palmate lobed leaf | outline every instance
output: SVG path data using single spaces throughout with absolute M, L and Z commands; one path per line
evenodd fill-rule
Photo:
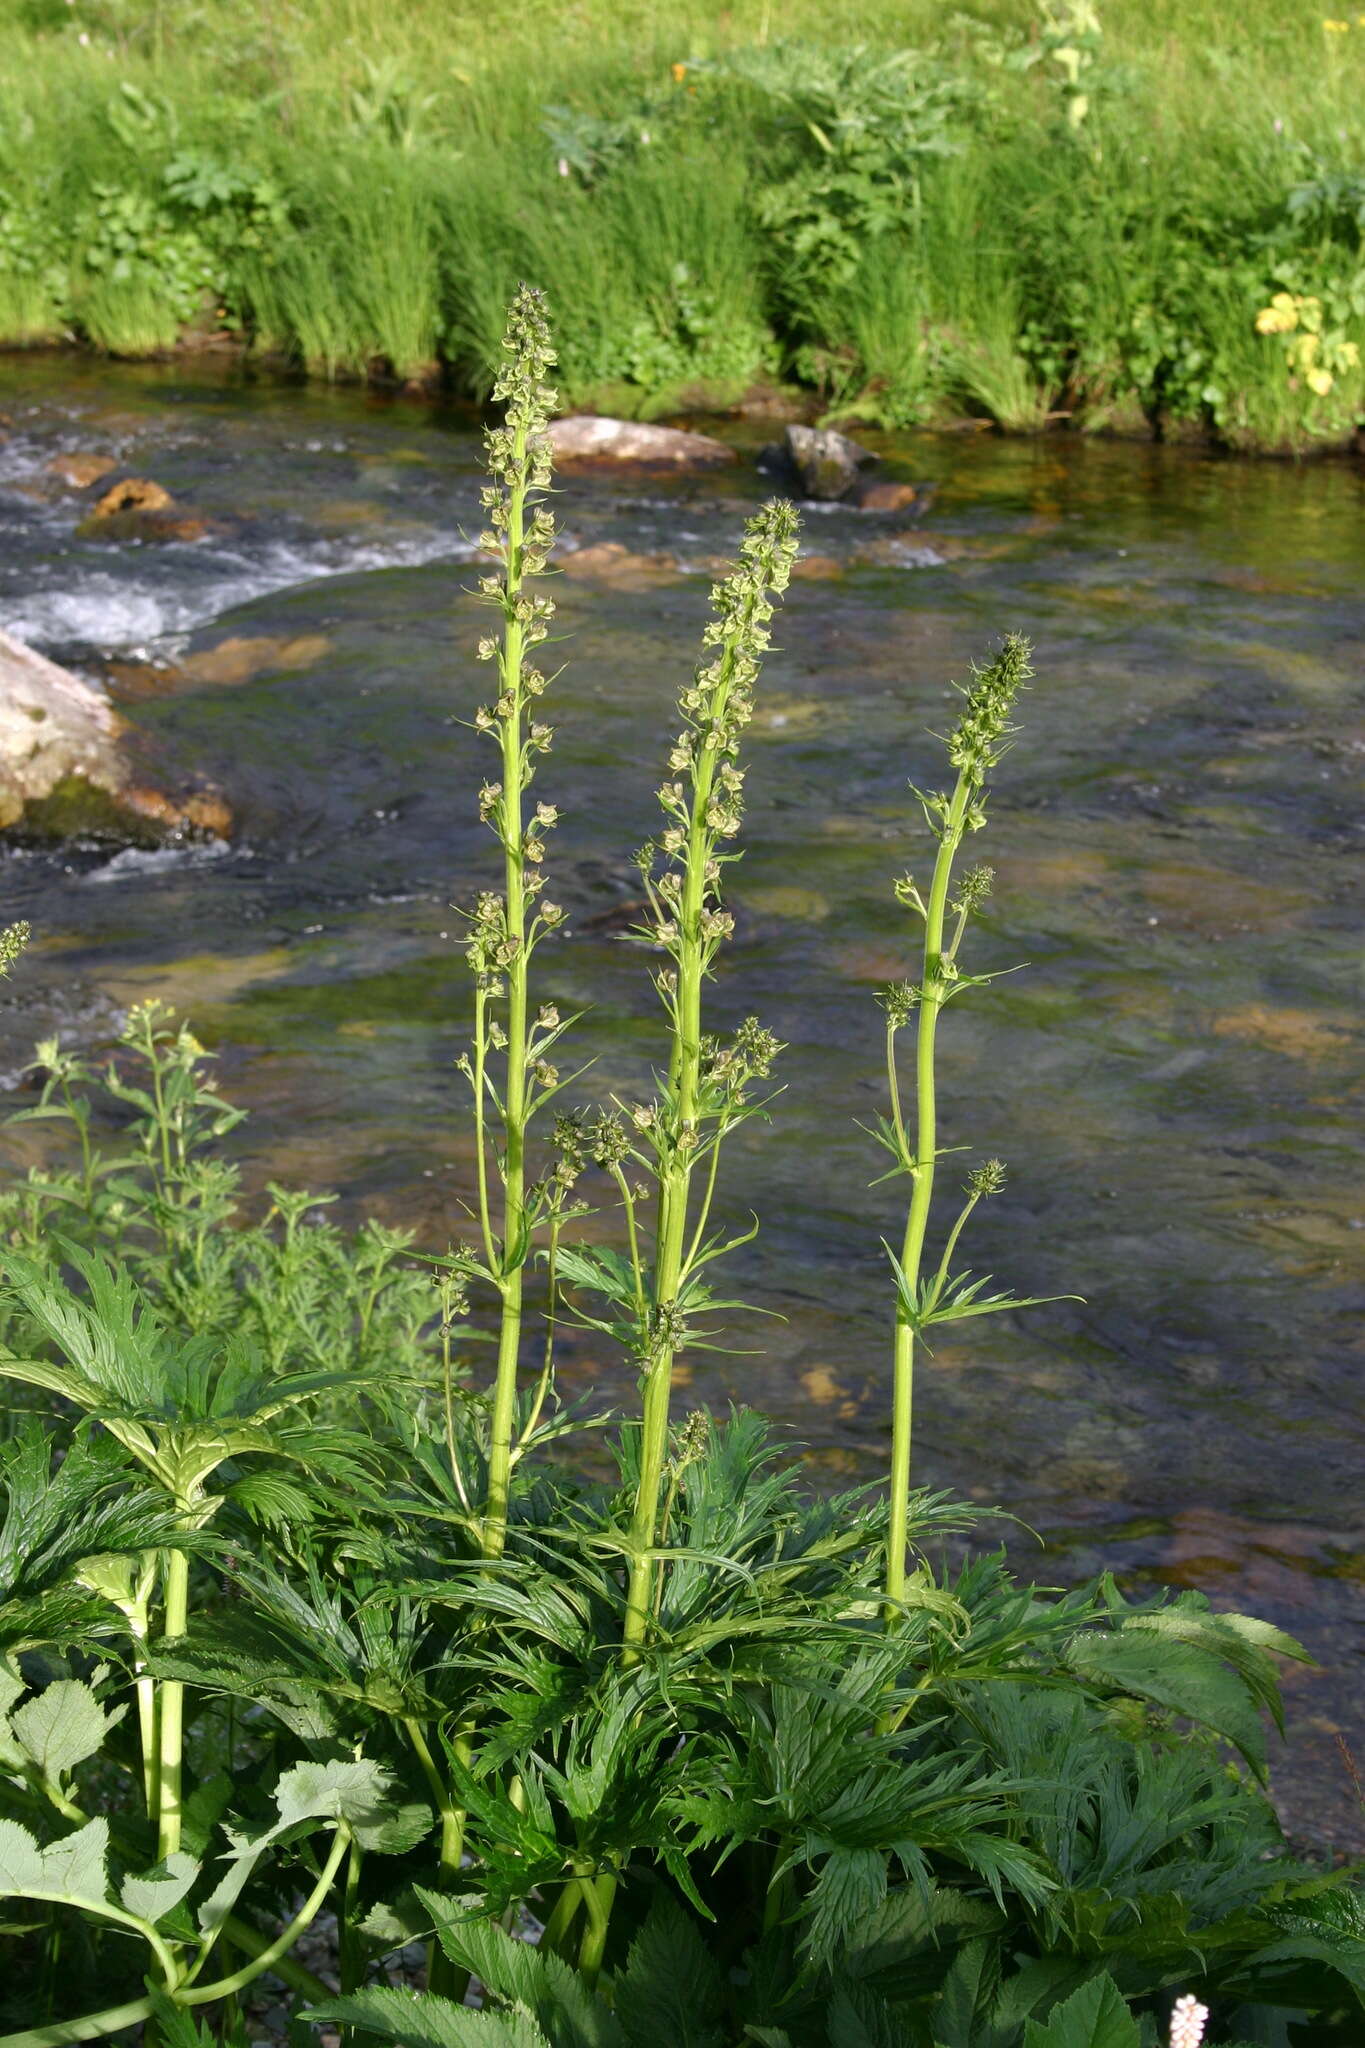
M 201 1866 L 197 1859 L 187 1853 L 178 1851 L 143 1876 L 126 1876 L 120 1889 L 120 1901 L 126 1910 L 155 1925 L 171 1912 L 186 1896 L 197 1878 Z
M 19 1746 L 44 1776 L 59 1781 L 80 1763 L 97 1754 L 110 1730 L 125 1717 L 125 1705 L 106 1713 L 89 1684 L 73 1679 L 58 1679 L 12 1713 L 9 1726 Z
M 264 1853 L 277 1843 L 311 1832 L 310 1823 L 343 1823 L 359 1836 L 366 1831 L 381 1831 L 394 1816 L 391 1773 L 366 1758 L 301 1763 L 281 1775 L 273 1794 L 278 1817 L 274 1824 L 251 1836 L 229 1831 L 229 1866 L 214 1891 L 198 1909 L 200 1930 L 207 1934 L 222 1925 Z
M 1025 2022 L 1023 2048 L 1142 2048 L 1139 2028 L 1112 1979 L 1106 1975 L 1093 1978 L 1055 2008 L 1045 2023 L 1030 2019 Z
M 109 1825 L 103 1817 L 92 1820 L 71 1834 L 44 1847 L 20 1824 L 0 1817 L 0 1896 L 16 1896 L 90 1907 L 105 1903 L 109 1895 L 107 1866 Z
M 59 1363 L 7 1354 L 0 1357 L 0 1373 L 55 1392 L 101 1419 L 145 1426 L 166 1425 L 187 1440 L 195 1423 L 259 1427 L 315 1395 L 356 1385 L 367 1376 L 357 1371 L 279 1372 L 255 1342 L 241 1331 L 184 1335 L 174 1330 L 140 1287 L 131 1269 L 54 1235 L 53 1243 L 82 1280 L 86 1292 L 79 1294 L 51 1269 L 16 1252 L 6 1254 L 7 1294 L 62 1356 Z

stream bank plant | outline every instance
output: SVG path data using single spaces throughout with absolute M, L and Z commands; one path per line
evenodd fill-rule
M 1357 2042 L 1365 2019 L 1365 1914 L 1349 1876 L 1296 1862 L 1264 1792 L 1264 1721 L 1280 1716 L 1275 1656 L 1301 1654 L 1276 1630 L 1190 1595 L 1134 1602 L 1111 1580 L 1061 1594 L 1018 1583 L 997 1549 L 961 1550 L 980 1512 L 914 1483 L 911 1430 L 915 1354 L 938 1323 L 1023 1307 L 957 1266 L 971 1211 L 1001 1184 L 998 1162 L 975 1164 L 945 1220 L 934 1078 L 944 1008 L 986 983 L 961 954 L 990 878 L 958 857 L 977 832 L 1030 668 L 1013 637 L 972 677 L 948 742 L 950 783 L 918 794 L 935 852 L 929 881 L 896 884 L 907 919 L 907 978 L 884 992 L 888 1110 L 876 1129 L 905 1205 L 890 1261 L 893 1443 L 888 1487 L 821 1500 L 757 1415 L 674 1417 L 678 1358 L 723 1340 L 721 1164 L 728 1135 L 768 1107 L 780 1045 L 756 1019 L 724 1038 L 707 1028 L 706 991 L 734 927 L 724 885 L 742 833 L 745 731 L 797 540 L 789 506 L 763 508 L 713 597 L 702 662 L 681 690 L 654 838 L 640 851 L 641 929 L 663 1022 L 652 1091 L 594 1107 L 590 1075 L 560 1065 L 573 1021 L 537 994 L 537 957 L 566 924 L 544 880 L 555 805 L 532 790 L 550 744 L 548 642 L 550 341 L 541 299 L 523 288 L 511 312 L 485 491 L 490 700 L 471 719 L 493 762 L 479 799 L 502 871 L 467 911 L 475 1177 L 469 1241 L 421 1264 L 392 1233 L 332 1230 L 315 1196 L 273 1188 L 265 1221 L 238 1227 L 234 1171 L 217 1150 L 233 1121 L 192 1035 L 157 1009 L 135 1011 L 103 1076 L 55 1044 L 41 1047 L 37 1118 L 71 1137 L 70 1164 L 34 1168 L 6 1196 L 1 1370 L 16 1388 L 12 1431 L 0 1445 L 0 1840 L 5 2048 L 141 2037 L 170 2048 L 252 2039 L 246 1998 L 275 1982 L 300 2045 L 339 2022 L 349 2039 L 436 2048 L 900 2048 L 1150 2048 L 1207 2004 L 1215 2048 Z M 638 1413 L 593 1423 L 555 1395 L 556 1331 L 569 1319 L 634 1362 Z M 426 1990 L 387 1983 L 384 1960 L 414 1941 L 431 1944 Z M 614 1479 L 579 1480 L 575 1431 L 604 1435 Z M 325 1913 L 337 1929 L 328 1973 L 297 1949 Z

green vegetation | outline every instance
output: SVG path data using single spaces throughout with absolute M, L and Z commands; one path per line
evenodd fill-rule
M 797 382 L 826 415 L 896 426 L 972 416 L 1027 431 L 1058 415 L 1087 430 L 1211 434 L 1238 448 L 1303 449 L 1349 442 L 1365 413 L 1365 170 L 1358 110 L 1365 96 L 1365 21 L 1325 14 L 1315 0 L 1254 0 L 1241 10 L 1190 0 L 981 0 L 973 7 L 740 0 L 734 7 L 583 6 L 547 19 L 521 7 L 395 10 L 371 0 L 0 0 L 0 337 L 14 344 L 71 335 L 118 354 L 164 349 L 184 330 L 225 330 L 323 375 L 447 376 L 456 390 L 483 399 L 493 384 L 503 310 L 518 279 L 535 276 L 566 311 L 559 353 L 568 400 L 637 414 L 733 402 L 756 383 Z
M 970 680 L 947 744 L 952 786 L 916 794 L 937 849 L 927 892 L 906 876 L 893 893 L 924 933 L 884 1000 L 891 1113 L 876 1129 L 909 1212 L 887 1279 L 896 1379 L 888 1487 L 820 1500 L 758 1416 L 669 1415 L 678 1356 L 722 1343 L 733 1311 L 714 1276 L 730 1250 L 712 1211 L 728 1134 L 772 1105 L 766 1079 L 783 1048 L 752 1018 L 728 1039 L 706 1030 L 706 988 L 732 930 L 723 884 L 742 829 L 745 731 L 797 534 L 787 505 L 753 517 L 667 742 L 659 836 L 640 852 L 641 930 L 664 1020 L 652 1098 L 592 1106 L 589 1076 L 556 1067 L 574 1023 L 536 995 L 537 953 L 565 924 L 542 882 L 556 806 L 527 792 L 551 741 L 535 654 L 551 608 L 529 585 L 547 565 L 551 349 L 540 295 L 521 290 L 496 386 L 506 416 L 486 434 L 490 701 L 469 722 L 497 751 L 479 802 L 502 872 L 468 909 L 465 951 L 475 983 L 471 1240 L 429 1260 L 373 1224 L 349 1239 L 322 1219 L 325 1199 L 272 1186 L 265 1220 L 241 1224 L 237 1173 L 220 1148 L 238 1118 L 212 1085 L 205 1048 L 154 1005 L 133 1010 L 104 1070 L 49 1041 L 32 1109 L 67 1149 L 6 1191 L 0 1211 L 0 1373 L 11 1386 L 0 1465 L 0 2048 L 59 2048 L 136 2029 L 159 2048 L 247 2047 L 242 1995 L 272 1970 L 288 1988 L 295 2048 L 335 2020 L 349 2038 L 428 2048 L 1157 2048 L 1198 2048 L 1209 2007 L 1208 2048 L 1351 2048 L 1365 2013 L 1365 1898 L 1350 1871 L 1307 1868 L 1292 1855 L 1264 1790 L 1266 1719 L 1280 1720 L 1276 1658 L 1303 1655 L 1280 1631 L 1189 1594 L 1132 1602 L 1110 1578 L 1065 1594 L 1018 1583 L 997 1551 L 962 1549 L 988 1515 L 910 1482 L 913 1347 L 937 1324 L 1028 1307 L 955 1264 L 973 1209 L 1001 1185 L 999 1161 L 973 1166 L 946 1230 L 932 1202 L 945 1148 L 934 1105 L 943 1008 L 990 981 L 959 964 L 990 871 L 952 872 L 963 839 L 979 832 L 1029 664 L 1014 636 Z M 569 1319 L 638 1367 L 639 1413 L 603 1420 L 558 1399 L 555 1333 Z M 335 1988 L 292 1954 L 324 1909 L 337 1920 Z M 417 1939 L 431 1942 L 427 1990 L 386 1985 L 383 1959 Z M 917 1049 L 904 1107 L 896 1037 L 914 1019 Z M 0 973 L 15 964 L 29 932 L 0 933 Z

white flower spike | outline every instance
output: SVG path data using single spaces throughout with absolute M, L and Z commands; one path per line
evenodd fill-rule
M 1210 2011 L 1192 1995 L 1187 1994 L 1178 1999 L 1172 2013 L 1169 2036 L 1169 2048 L 1201 2048 Z

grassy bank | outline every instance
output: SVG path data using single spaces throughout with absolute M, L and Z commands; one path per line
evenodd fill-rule
M 0 69 L 0 339 L 14 345 L 71 337 L 122 355 L 169 348 L 186 329 L 232 332 L 321 374 L 445 375 L 465 393 L 487 392 L 508 289 L 523 274 L 544 284 L 563 313 L 563 386 L 572 400 L 640 414 L 732 399 L 759 381 L 799 382 L 830 415 L 897 425 L 974 416 L 1026 430 L 1062 415 L 1086 430 L 1206 432 L 1240 448 L 1300 449 L 1349 443 L 1365 411 L 1365 160 L 1357 113 L 1365 98 L 1365 16 L 1332 16 L 1301 0 L 1255 0 L 1237 11 L 1196 0 L 984 0 L 969 13 L 927 4 L 681 6 L 583 4 L 542 14 L 504 6 L 393 11 L 374 0 L 3 0 Z

